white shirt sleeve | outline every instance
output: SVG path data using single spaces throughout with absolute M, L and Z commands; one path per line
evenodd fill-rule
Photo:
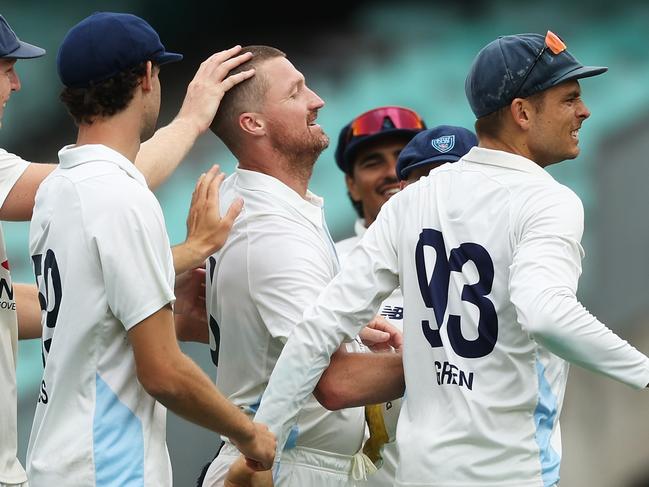
M 581 273 L 581 262 L 583 251 L 580 242 L 583 230 L 583 208 L 577 196 L 565 187 L 558 186 L 552 190 L 531 198 L 521 205 L 519 214 L 514 216 L 512 224 L 516 232 L 509 284 L 512 302 L 516 309 L 519 321 L 535 340 L 552 352 L 568 361 L 602 374 L 637 388 L 644 388 L 649 382 L 649 359 L 615 334 L 586 310 L 576 297 L 578 279 Z
M 369 228 L 360 244 L 352 251 L 343 270 L 336 276 L 304 314 L 304 320 L 294 328 L 273 371 L 256 416 L 255 420 L 268 425 L 278 438 L 278 451 L 282 451 L 289 430 L 330 360 L 330 356 L 334 353 L 343 341 L 352 339 L 375 314 L 381 302 L 398 286 L 397 259 L 395 248 L 390 239 L 396 234 L 390 225 L 395 219 L 386 219 L 386 204 L 373 225 Z
M 317 235 L 300 224 L 280 216 L 266 216 L 263 225 L 248 225 L 248 275 L 250 292 L 263 322 L 272 336 L 285 341 L 297 323 L 302 320 L 304 311 L 317 297 L 331 280 L 335 272 L 331 265 L 332 257 Z
M 161 212 L 155 205 L 154 197 L 143 192 L 128 193 L 127 197 L 116 196 L 114 204 L 109 212 L 104 212 L 103 218 L 92 226 L 92 234 L 99 256 L 109 305 L 112 312 L 127 330 L 168 304 L 175 301 L 173 289 L 173 263 L 169 242 Z
M 0 207 L 3 205 L 8 195 L 17 181 L 29 165 L 30 163 L 17 156 L 2 149 L 0 149 Z

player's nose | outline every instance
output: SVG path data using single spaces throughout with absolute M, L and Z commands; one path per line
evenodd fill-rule
M 21 82 L 19 77 L 16 71 L 15 70 L 11 70 L 9 74 L 10 85 L 12 91 L 19 91 L 21 88 Z

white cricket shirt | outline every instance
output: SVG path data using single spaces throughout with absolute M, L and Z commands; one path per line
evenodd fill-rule
M 337 276 L 295 329 L 274 372 L 256 418 L 282 434 L 341 340 L 358 332 L 359 323 L 370 318 L 381 302 L 400 282 L 404 297 L 404 366 L 406 389 L 397 431 L 400 459 L 396 485 L 414 487 L 503 487 L 552 486 L 558 481 L 561 452 L 559 421 L 568 370 L 567 360 L 640 389 L 649 383 L 649 360 L 585 310 L 576 297 L 578 278 L 581 273 L 583 210 L 579 197 L 530 160 L 512 154 L 475 147 L 457 163 L 444 165 L 389 200 Z
M 12 484 L 25 482 L 27 478 L 25 472 L 17 458 L 17 404 L 16 369 L 17 344 L 18 334 L 16 310 L 9 264 L 2 231 L 0 226 L 0 394 L 1 398 L 0 403 L 0 483 Z M 15 155 L 0 149 L 0 207 L 2 206 L 14 185 L 28 166 L 28 162 Z
M 304 310 L 315 301 L 319 294 L 339 270 L 333 244 L 325 224 L 321 199 L 309 192 L 306 199 L 275 178 L 258 172 L 238 169 L 222 185 L 220 193 L 221 211 L 225 211 L 236 197 L 243 197 L 244 208 L 223 248 L 208 259 L 207 274 L 207 309 L 210 316 L 210 338 L 214 360 L 217 365 L 216 385 L 231 401 L 252 417 L 256 411 L 276 361 L 292 328 L 302 320 Z M 327 411 L 310 394 L 306 404 L 293 425 L 287 449 L 297 445 L 351 456 L 360 450 L 364 428 L 364 408 Z
M 398 463 L 398 452 L 396 444 L 396 430 L 401 404 L 401 398 L 382 404 L 383 418 L 390 441 L 383 446 L 381 453 L 383 462 L 381 467 L 364 482 L 359 484 L 375 487 L 390 487 L 394 486 L 394 480 Z M 403 331 L 403 295 L 399 286 L 381 303 L 378 313 L 400 330 Z M 346 239 L 336 242 L 336 250 L 342 269 L 349 254 L 360 241 L 366 231 L 365 220 L 360 218 L 355 221 L 354 227 L 355 235 Z
M 39 187 L 30 228 L 30 249 L 42 303 L 46 310 L 43 314 L 43 355 L 45 367 L 27 454 L 29 480 L 31 486 L 171 486 L 171 467 L 165 442 L 166 409 L 147 393 L 137 379 L 133 352 L 126 331 L 174 300 L 174 268 L 162 211 L 140 172 L 122 155 L 103 145 L 65 146 L 59 153 L 60 165 Z

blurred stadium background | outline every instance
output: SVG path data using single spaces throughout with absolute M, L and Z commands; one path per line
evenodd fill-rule
M 185 61 L 162 70 L 163 100 L 160 124 L 166 124 L 178 110 L 186 87 L 201 60 L 216 51 L 238 44 L 269 44 L 284 50 L 312 87 L 327 102 L 318 119 L 334 142 L 320 157 L 310 188 L 326 198 L 326 216 L 335 239 L 351 236 L 355 215 L 345 193 L 343 176 L 332 160 L 337 131 L 356 114 L 379 105 L 396 104 L 411 107 L 423 115 L 429 126 L 445 123 L 471 128 L 474 120 L 464 96 L 464 76 L 478 49 L 499 35 L 551 30 L 563 37 L 571 51 L 585 64 L 610 66 L 609 74 L 582 81 L 583 96 L 592 113 L 580 134 L 582 153 L 579 159 L 550 168 L 551 174 L 581 195 L 586 211 L 586 228 L 583 243 L 587 253 L 579 296 L 591 311 L 645 353 L 649 353 L 649 281 L 648 160 L 649 144 L 649 6 L 644 0 L 551 2 L 475 0 L 412 2 L 350 2 L 342 9 L 333 2 L 296 5 L 154 0 L 73 1 L 2 0 L 0 10 L 23 39 L 49 49 L 46 58 L 17 63 L 24 89 L 13 96 L 4 116 L 0 146 L 36 162 L 55 162 L 59 147 L 74 142 L 75 128 L 57 98 L 61 87 L 55 72 L 56 49 L 69 27 L 96 10 L 126 11 L 143 16 L 158 30 L 167 49 L 186 54 Z M 649 396 L 573 366 L 562 418 L 564 437 L 563 486 L 616 487 L 649 486 L 648 418 Z M 156 192 L 164 211 L 172 245 L 185 237 L 185 218 L 195 179 L 214 162 L 229 174 L 234 168 L 234 159 L 215 136 L 207 132 L 169 182 Z M 176 486 L 192 486 L 201 466 L 212 458 L 218 438 L 170 414 L 168 440 Z M 40 343 L 35 340 L 20 343 L 18 371 L 20 457 L 24 459 L 41 372 Z M 3 223 L 15 282 L 33 282 L 27 246 L 28 223 Z M 213 377 L 207 346 L 183 344 L 183 348 Z

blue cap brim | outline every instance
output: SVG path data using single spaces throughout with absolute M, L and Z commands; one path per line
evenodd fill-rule
M 40 57 L 46 54 L 46 50 L 39 47 L 22 41 L 18 41 L 20 45 L 17 49 L 0 57 L 3 58 L 18 59 L 27 59 Z
M 169 52 L 164 52 L 153 59 L 156 64 L 160 65 L 175 62 L 181 61 L 183 59 L 183 55 L 181 54 Z
M 440 155 L 434 157 L 423 160 L 405 167 L 400 171 L 399 176 L 399 180 L 405 180 L 410 172 L 415 169 L 422 166 L 432 164 L 440 165 L 446 163 L 453 163 L 460 159 L 453 157 L 449 158 L 449 155 Z
M 566 81 L 579 79 L 586 78 L 602 74 L 608 71 L 608 67 L 594 66 L 582 66 L 563 75 L 556 80 L 553 84 L 558 84 Z

